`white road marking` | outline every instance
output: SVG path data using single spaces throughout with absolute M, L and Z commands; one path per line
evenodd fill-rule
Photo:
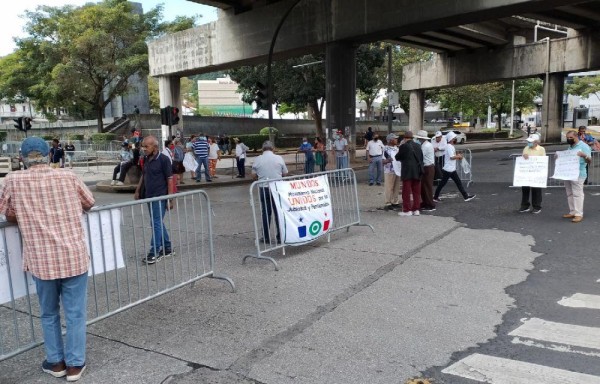
M 559 301 L 558 300 L 558 304 L 564 306 L 568 307 L 581 308 L 600 309 L 600 295 L 592 295 L 588 294 L 576 293 L 570 297 L 566 297 Z
M 589 384 L 600 384 L 600 377 L 581 373 L 573 372 L 541 365 L 479 354 L 474 354 L 465 358 L 443 370 L 442 373 L 458 376 L 486 383 L 495 384 L 580 384 L 584 383 Z
M 549 342 L 594 349 L 600 349 L 600 328 L 582 326 L 552 322 L 537 318 L 532 318 L 523 322 L 525 323 L 508 334 L 511 336 L 515 336 Z

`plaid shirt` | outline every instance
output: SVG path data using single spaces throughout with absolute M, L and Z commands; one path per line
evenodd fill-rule
M 41 164 L 24 171 L 11 172 L 5 177 L 4 186 L 0 190 L 0 213 L 16 216 L 23 241 L 23 269 L 43 280 L 50 280 L 80 275 L 88 271 L 89 257 L 86 247 L 84 231 L 81 222 L 83 207 L 91 207 L 95 201 L 91 192 L 79 178 L 69 170 L 59 169 L 52 169 L 47 165 Z

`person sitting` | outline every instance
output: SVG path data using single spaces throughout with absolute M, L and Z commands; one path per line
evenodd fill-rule
M 123 143 L 121 153 L 120 151 L 119 157 L 120 163 L 114 168 L 113 173 L 113 177 L 110 185 L 115 185 L 120 186 L 124 185 L 124 181 L 128 170 L 134 165 L 133 160 L 133 154 L 130 149 L 128 143 Z M 119 177 L 117 181 L 117 174 L 119 174 Z

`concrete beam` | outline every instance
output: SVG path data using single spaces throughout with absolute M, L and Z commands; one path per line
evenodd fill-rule
M 566 73 L 600 69 L 600 34 L 595 31 L 566 38 L 523 45 L 493 50 L 483 48 L 470 52 L 459 52 L 451 57 L 444 54 L 438 54 L 433 61 L 408 65 L 403 68 L 403 90 L 440 88 L 492 82 L 502 80 L 540 76 L 546 73 Z
M 530 12 L 542 11 L 572 4 L 572 0 L 432 0 L 428 1 L 406 0 L 392 4 L 387 0 L 358 0 L 350 2 L 346 0 L 303 0 L 292 12 L 281 30 L 275 49 L 275 58 L 282 58 L 307 52 L 322 51 L 327 43 L 342 41 L 365 42 L 376 41 L 489 20 Z M 283 0 L 276 3 L 236 15 L 232 12 L 220 12 L 220 20 L 193 29 L 165 36 L 149 44 L 150 75 L 155 76 L 197 74 L 265 61 L 274 30 L 281 16 L 294 0 Z

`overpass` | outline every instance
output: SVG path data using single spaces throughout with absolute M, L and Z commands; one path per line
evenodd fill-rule
M 329 129 L 345 129 L 354 135 L 355 72 L 354 57 L 356 44 L 384 40 L 438 52 L 434 67 L 414 66 L 404 78 L 406 89 L 412 89 L 411 102 L 416 108 L 411 108 L 411 128 L 418 129 L 422 124 L 422 115 L 412 111 L 422 111 L 424 88 L 447 86 L 525 76 L 502 68 L 512 68 L 516 62 L 527 61 L 528 55 L 540 55 L 544 64 L 548 55 L 542 44 L 530 44 L 530 50 L 523 50 L 521 46 L 546 37 L 553 39 L 547 50 L 557 54 L 550 57 L 557 65 L 543 67 L 533 75 L 545 74 L 547 95 L 562 94 L 559 83 L 568 66 L 560 62 L 567 56 L 556 49 L 553 41 L 568 32 L 573 42 L 563 44 L 577 56 L 590 56 L 581 70 L 591 69 L 596 65 L 597 43 L 596 29 L 600 24 L 600 1 L 556 0 L 406 0 L 394 2 L 387 0 L 300 0 L 281 29 L 274 53 L 276 59 L 314 52 L 326 52 L 327 90 L 327 123 Z M 297 0 L 195 0 L 193 1 L 222 8 L 217 21 L 161 38 L 149 44 L 150 74 L 159 78 L 161 106 L 179 103 L 179 77 L 265 62 L 274 30 L 281 17 Z M 479 64 L 486 53 L 503 51 L 506 55 L 496 54 L 493 66 L 499 68 L 488 75 L 479 69 L 474 76 L 450 75 L 452 68 L 455 74 L 466 71 L 460 66 L 476 57 Z M 561 129 L 555 112 L 546 113 L 547 137 L 552 140 Z M 573 44 L 574 40 L 587 42 L 583 45 Z M 556 104 L 546 96 L 545 103 Z M 446 67 L 445 63 L 456 63 L 454 67 Z M 439 83 L 423 79 L 438 79 Z

